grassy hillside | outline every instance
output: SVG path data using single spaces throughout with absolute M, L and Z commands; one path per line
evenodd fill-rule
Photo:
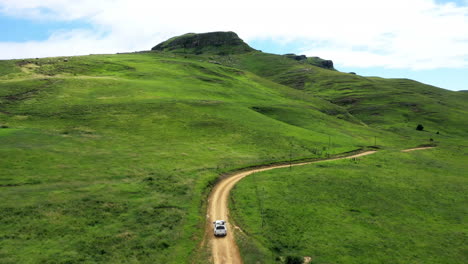
M 225 56 L 204 54 L 198 55 L 160 52 L 4 61 L 0 61 L 0 198 L 0 263 L 29 263 L 44 262 L 67 263 L 83 262 L 142 263 L 188 263 L 193 256 L 202 237 L 205 218 L 204 200 L 212 185 L 220 174 L 243 167 L 295 159 L 322 157 L 366 147 L 376 143 L 382 148 L 393 149 L 430 143 L 431 136 L 437 141 L 456 140 L 458 135 L 466 132 L 461 118 L 467 101 L 440 89 L 435 90 L 443 95 L 450 114 L 426 124 L 427 118 L 414 111 L 414 116 L 422 119 L 428 131 L 436 131 L 429 124 L 444 126 L 439 135 L 415 130 L 416 122 L 404 123 L 383 111 L 383 126 L 368 121 L 365 112 L 355 112 L 347 105 L 339 105 L 330 97 L 313 89 L 309 81 L 349 75 L 324 69 L 283 57 L 255 52 Z M 313 70 L 318 75 L 308 75 L 303 85 L 297 85 L 297 79 L 305 78 L 295 71 Z M 358 91 L 362 87 L 350 80 L 349 86 Z M 429 100 L 424 108 L 438 107 Z M 399 105 L 392 105 L 388 108 L 405 109 Z
M 246 263 L 274 263 L 276 258 L 290 256 L 311 257 L 313 263 L 466 263 L 466 205 L 468 201 L 466 185 L 466 169 L 467 146 L 453 148 L 445 147 L 408 153 L 385 151 L 355 160 L 336 161 L 259 173 L 244 179 L 236 186 L 232 194 L 231 209 L 237 223 L 249 237 L 241 236 L 241 247 Z
M 245 71 L 169 54 L 148 53 L 120 55 L 100 55 L 68 58 L 51 58 L 28 61 L 1 61 L 0 104 L 0 151 L 2 172 L 0 178 L 2 204 L 0 254 L 3 263 L 23 263 L 39 261 L 76 262 L 80 261 L 185 263 L 200 241 L 203 231 L 203 200 L 208 188 L 220 173 L 246 166 L 284 160 L 302 158 L 343 152 L 369 145 L 373 135 L 380 133 L 358 124 L 347 122 L 317 111 L 317 107 L 337 108 L 330 103 L 271 82 Z M 333 138 L 333 148 L 328 150 L 328 136 Z M 311 127 L 312 120 L 321 125 Z M 297 112 L 298 118 L 288 115 Z M 308 119 L 301 122 L 301 115 Z
M 367 77 L 320 68 L 312 65 L 306 61 L 298 62 L 285 56 L 256 52 L 248 54 L 242 54 L 218 58 L 225 64 L 244 69 L 281 84 L 286 85 L 330 102 L 336 106 L 340 106 L 344 111 L 370 126 L 404 135 L 414 129 L 418 124 L 422 124 L 429 131 L 433 133 L 437 131 L 459 136 L 465 136 L 468 132 L 468 122 L 465 117 L 468 113 L 466 105 L 468 98 L 465 93 L 449 91 L 407 79 L 386 79 L 375 77 Z M 343 112 L 327 112 L 343 119 Z

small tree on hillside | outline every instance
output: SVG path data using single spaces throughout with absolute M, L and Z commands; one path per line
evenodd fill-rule
M 418 124 L 416 128 L 416 130 L 421 131 L 423 131 L 424 130 L 424 126 L 420 124 Z

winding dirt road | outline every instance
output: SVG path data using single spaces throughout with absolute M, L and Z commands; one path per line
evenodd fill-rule
M 422 150 L 431 149 L 435 147 L 418 147 L 416 148 L 407 149 L 400 151 L 403 152 L 410 152 L 418 150 Z
M 212 191 L 209 197 L 207 217 L 209 221 L 206 227 L 206 233 L 209 238 L 209 242 L 212 248 L 212 253 L 214 264 L 241 264 L 242 262 L 238 248 L 234 237 L 233 226 L 229 224 L 228 200 L 230 191 L 234 186 L 238 182 L 243 178 L 251 174 L 264 171 L 292 166 L 299 166 L 313 163 L 331 161 L 335 160 L 355 158 L 375 153 L 377 151 L 369 151 L 349 156 L 323 160 L 306 162 L 289 165 L 275 165 L 268 167 L 253 169 L 234 174 L 229 177 L 224 179 L 217 184 Z M 217 219 L 227 220 L 228 235 L 225 237 L 214 237 L 211 223 Z

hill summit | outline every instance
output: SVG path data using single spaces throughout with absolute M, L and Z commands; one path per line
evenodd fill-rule
M 222 55 L 227 54 L 238 54 L 255 50 L 252 48 L 241 39 L 240 39 L 236 33 L 232 32 L 210 32 L 208 33 L 202 33 L 198 34 L 194 33 L 189 33 L 171 38 L 153 47 L 152 50 L 159 51 L 170 51 L 184 53 L 193 53 L 195 54 L 210 53 Z

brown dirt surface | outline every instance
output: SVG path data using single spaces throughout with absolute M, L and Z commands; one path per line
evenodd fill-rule
M 402 152 L 409 152 L 418 150 L 422 150 L 436 148 L 434 147 L 416 147 L 418 148 L 414 148 L 402 150 Z

